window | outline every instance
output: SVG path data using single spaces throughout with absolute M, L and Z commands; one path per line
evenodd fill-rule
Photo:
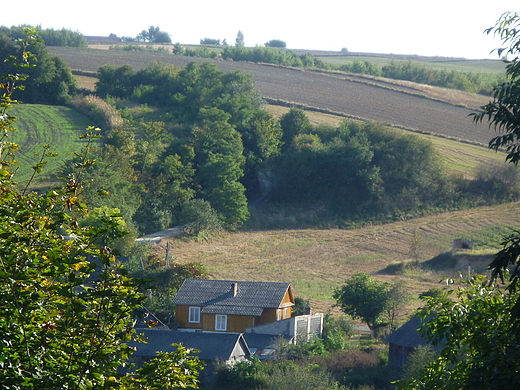
M 227 315 L 216 315 L 215 320 L 215 330 L 220 331 L 227 331 Z
M 189 307 L 189 317 L 188 322 L 191 323 L 200 323 L 200 307 Z
M 284 310 L 284 318 L 289 318 L 289 310 L 290 309 L 286 308 Z
M 279 322 L 282 318 L 282 313 L 280 309 L 277 309 L 277 319 Z

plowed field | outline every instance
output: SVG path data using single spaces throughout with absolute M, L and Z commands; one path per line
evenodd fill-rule
M 140 69 L 150 62 L 159 61 L 183 67 L 191 61 L 207 61 L 215 63 L 222 71 L 231 71 L 238 70 L 252 76 L 260 93 L 267 98 L 278 99 L 342 113 L 348 116 L 362 119 L 379 121 L 403 128 L 486 144 L 495 133 L 485 124 L 474 124 L 468 115 L 486 100 L 475 96 L 474 102 L 460 100 L 461 105 L 452 100 L 446 101 L 413 87 L 400 85 L 392 82 L 355 77 L 344 74 L 336 74 L 297 70 L 273 66 L 240 62 L 212 60 L 145 52 L 132 52 L 56 47 L 49 47 L 50 53 L 59 56 L 73 69 L 88 71 L 96 71 L 105 64 L 123 65 L 130 64 L 136 69 Z

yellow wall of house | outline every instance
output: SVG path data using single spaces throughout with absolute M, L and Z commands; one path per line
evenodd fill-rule
M 292 291 L 292 287 L 290 285 L 282 301 L 282 304 L 292 303 L 293 304 L 295 303 Z
M 252 326 L 254 317 L 250 316 L 227 315 L 227 332 L 238 333 L 245 333 L 246 329 L 245 328 Z M 215 331 L 215 314 L 203 314 L 203 324 L 202 331 Z
M 188 321 L 189 317 L 189 306 L 178 305 L 176 306 L 175 319 L 177 324 L 179 328 L 194 329 L 202 329 L 203 325 L 203 315 L 201 314 L 201 323 L 191 323 Z

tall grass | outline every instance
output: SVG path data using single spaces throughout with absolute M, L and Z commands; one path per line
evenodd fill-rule
M 102 99 L 94 95 L 89 95 L 85 96 L 77 95 L 72 98 L 71 106 L 97 123 L 95 124 L 105 130 L 110 130 L 121 129 L 123 126 L 123 119 L 116 109 Z

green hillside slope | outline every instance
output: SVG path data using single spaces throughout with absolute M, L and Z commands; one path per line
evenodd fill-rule
M 17 155 L 17 159 L 20 165 L 17 175 L 17 180 L 22 183 L 30 178 L 33 171 L 31 167 L 38 161 L 43 150 L 41 145 L 49 145 L 52 153 L 59 153 L 58 157 L 49 159 L 43 172 L 37 180 L 41 181 L 47 178 L 46 172 L 55 173 L 57 167 L 63 164 L 64 160 L 70 158 L 72 151 L 79 151 L 81 145 L 79 137 L 91 123 L 88 119 L 71 108 L 60 106 L 56 106 L 23 104 L 12 108 L 11 113 L 17 117 L 16 126 L 17 130 L 10 137 L 10 141 L 19 144 L 20 150 Z

